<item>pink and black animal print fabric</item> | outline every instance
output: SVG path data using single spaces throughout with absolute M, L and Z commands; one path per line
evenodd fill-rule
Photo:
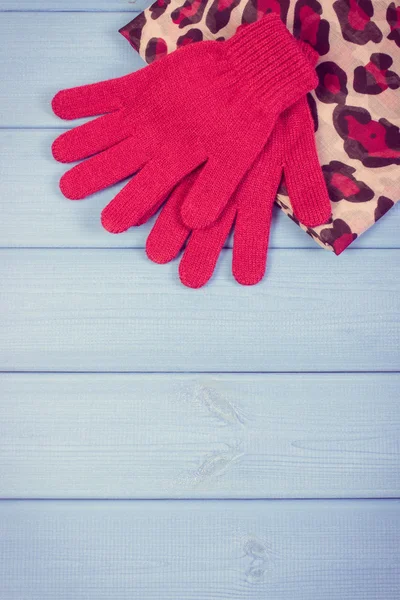
M 240 24 L 253 22 L 270 12 L 278 13 L 295 37 L 308 43 L 320 54 L 317 70 L 319 84 L 314 93 L 309 95 L 309 102 L 315 125 L 318 152 L 331 200 L 333 217 L 332 223 L 311 229 L 298 222 L 294 216 L 282 182 L 276 202 L 281 209 L 321 245 L 339 254 L 386 213 L 400 198 L 400 3 L 377 0 L 336 0 L 332 2 L 313 0 L 158 0 L 151 6 L 123 28 L 121 32 L 148 63 L 152 62 L 186 44 L 210 39 L 223 40 L 232 36 Z

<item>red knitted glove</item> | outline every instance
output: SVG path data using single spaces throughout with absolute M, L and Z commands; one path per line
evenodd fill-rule
M 179 268 L 181 282 L 190 287 L 197 288 L 205 284 L 211 277 L 220 254 L 235 221 L 232 268 L 235 279 L 243 285 L 253 285 L 261 280 L 265 272 L 272 210 L 283 171 L 288 192 L 295 216 L 303 223 L 312 226 L 326 222 L 331 214 L 330 202 L 315 146 L 314 127 L 306 97 L 304 97 L 282 114 L 267 144 L 238 188 L 232 199 L 216 223 L 211 227 L 192 231 L 184 225 L 180 214 L 185 198 L 197 175 L 193 173 L 177 187 L 165 205 L 147 240 L 146 250 L 150 259 L 158 263 L 165 263 L 175 258 L 187 242 Z
M 59 117 L 70 119 L 104 113 L 108 114 L 63 134 L 53 143 L 53 154 L 58 161 L 67 162 L 92 157 L 67 172 L 61 179 L 60 186 L 64 195 L 72 199 L 81 199 L 140 171 L 102 212 L 102 222 L 107 230 L 117 233 L 142 222 L 159 207 L 177 183 L 200 165 L 204 165 L 187 196 L 184 209 L 185 221 L 193 227 L 204 227 L 216 221 L 242 179 L 266 143 L 280 113 L 317 85 L 315 71 L 277 15 L 272 13 L 259 21 L 240 29 L 234 37 L 224 42 L 211 41 L 186 46 L 137 72 L 119 79 L 58 92 L 53 101 L 53 110 Z

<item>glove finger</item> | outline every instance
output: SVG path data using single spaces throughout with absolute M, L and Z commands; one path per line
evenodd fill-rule
M 159 89 L 167 68 L 173 69 L 176 62 L 179 66 L 179 59 L 173 53 L 164 58 L 125 76 L 96 83 L 62 90 L 55 95 L 52 101 L 52 107 L 55 114 L 61 118 L 68 120 L 99 115 L 115 111 L 126 105 L 128 100 L 130 105 L 136 104 L 139 100 L 143 101 L 143 97 L 148 93 L 154 81 Z
M 237 282 L 243 285 L 254 285 L 261 281 L 265 273 L 273 206 L 280 181 L 282 170 L 280 166 L 269 163 L 270 171 L 266 173 L 265 168 L 267 164 L 268 155 L 264 155 L 254 171 L 249 173 L 238 191 L 238 210 L 236 218 L 233 245 L 232 272 Z
M 222 212 L 229 201 L 243 176 L 243 172 L 238 165 L 233 166 L 229 160 L 225 160 L 222 164 L 217 158 L 211 157 L 203 168 L 197 180 L 188 194 L 182 206 L 181 213 L 184 223 L 191 229 L 198 229 L 207 228 L 218 220 Z
M 263 130 L 255 124 L 248 129 L 246 137 L 242 139 L 237 136 L 237 132 L 228 132 L 214 151 L 205 165 L 183 204 L 181 212 L 184 223 L 192 229 L 200 229 L 209 226 L 218 220 L 245 175 L 264 147 L 274 126 L 274 122 L 272 118 L 268 130 Z M 246 140 L 251 140 L 246 149 Z
M 186 153 L 180 156 L 180 163 L 168 162 L 168 154 L 160 150 L 160 158 L 149 161 L 144 167 L 117 195 L 102 211 L 101 220 L 104 228 L 112 233 L 120 233 L 135 225 L 142 224 L 144 216 L 154 214 L 179 182 L 206 160 L 206 156 Z
M 286 153 L 284 171 L 287 191 L 295 215 L 303 225 L 312 227 L 326 223 L 331 217 L 331 205 L 325 181 L 319 161 L 316 147 L 313 122 L 306 98 L 304 97 L 292 107 L 292 114 L 289 113 L 288 130 L 295 129 L 290 127 L 290 120 L 295 120 L 302 125 L 300 135 L 290 142 Z
M 134 73 L 125 76 L 96 83 L 67 89 L 59 91 L 54 97 L 52 101 L 52 108 L 54 113 L 61 118 L 69 120 L 79 118 L 95 116 L 115 111 L 122 107 L 126 101 L 126 97 L 131 97 L 134 92 L 136 96 L 144 91 L 147 77 L 146 69 L 142 69 Z
M 128 138 L 117 145 L 80 163 L 65 173 L 60 180 L 60 189 L 65 197 L 75 200 L 82 199 L 86 197 L 121 181 L 138 171 L 146 161 L 146 157 L 137 153 L 137 142 L 132 138 Z
M 303 170 L 306 160 L 303 149 L 300 144 L 292 156 L 290 162 L 285 168 L 285 178 L 288 195 L 296 218 L 304 225 L 310 227 L 321 225 L 328 222 L 332 215 L 332 209 L 326 185 L 318 159 L 311 158 L 311 155 L 307 159 L 307 166 L 309 171 L 306 175 Z
M 74 128 L 62 134 L 53 142 L 52 149 L 53 156 L 58 162 L 66 163 L 81 160 L 107 149 L 113 146 L 127 137 L 126 133 L 121 126 L 121 114 L 118 112 L 112 114 L 97 118 L 80 126 Z
M 183 179 L 184 180 L 178 184 L 169 197 L 155 223 L 146 241 L 146 252 L 148 257 L 154 262 L 162 264 L 169 262 L 175 258 L 182 249 L 191 231 L 184 225 L 180 215 L 180 209 L 184 198 L 198 176 L 198 168 L 192 173 Z
M 193 231 L 179 265 L 179 274 L 181 282 L 186 286 L 192 288 L 197 288 L 201 287 L 207 283 L 213 274 L 218 258 L 232 228 L 236 213 L 236 204 L 232 202 L 226 209 L 219 220 L 209 228 Z

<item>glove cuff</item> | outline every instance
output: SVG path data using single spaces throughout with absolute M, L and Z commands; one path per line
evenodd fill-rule
M 297 40 L 297 45 L 312 67 L 315 68 L 317 64 L 319 58 L 319 54 L 307 43 L 301 40 Z
M 241 86 L 247 86 L 252 102 L 258 101 L 270 109 L 271 106 L 280 113 L 318 85 L 318 79 L 314 70 L 315 59 L 302 49 L 283 23 L 278 15 L 273 12 L 256 22 L 239 28 L 234 37 L 227 41 L 228 46 L 228 59 L 236 73 Z

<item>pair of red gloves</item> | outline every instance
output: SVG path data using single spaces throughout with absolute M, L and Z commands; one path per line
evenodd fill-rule
M 53 99 L 53 110 L 60 117 L 66 119 L 105 115 L 60 135 L 53 144 L 53 155 L 60 162 L 85 160 L 64 174 L 60 182 L 61 192 L 70 199 L 81 199 L 136 174 L 103 210 L 101 218 L 103 227 L 114 234 L 144 223 L 165 204 L 147 240 L 146 250 L 150 259 L 159 263 L 171 261 L 184 248 L 179 270 L 181 281 L 187 286 L 196 288 L 205 284 L 211 276 L 220 253 L 234 224 L 233 275 L 240 284 L 249 285 L 257 283 L 264 276 L 273 205 L 283 172 L 294 213 L 304 225 L 315 226 L 330 220 L 331 207 L 315 146 L 313 122 L 305 95 L 317 85 L 315 70 L 317 55 L 309 46 L 295 40 L 276 14 L 272 13 L 255 23 L 240 28 L 234 37 L 224 42 L 209 41 L 186 46 L 139 71 L 121 78 L 61 91 Z

